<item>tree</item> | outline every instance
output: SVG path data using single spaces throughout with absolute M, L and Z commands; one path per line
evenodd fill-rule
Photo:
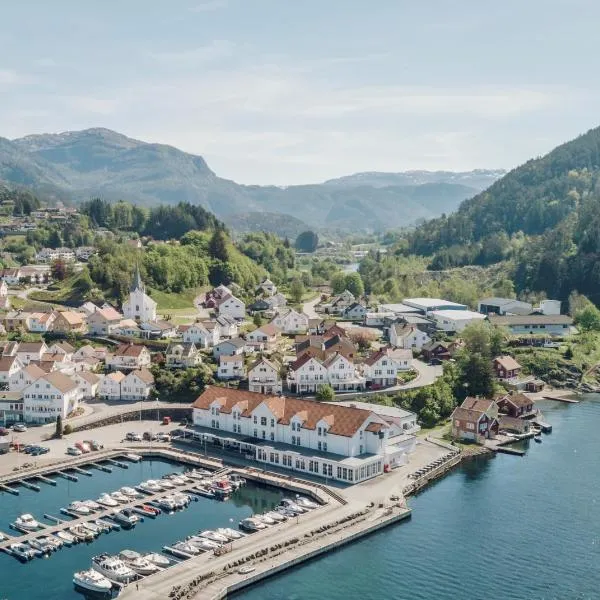
M 332 288 L 333 294 L 337 295 L 341 293 L 345 290 L 346 279 L 345 274 L 341 272 L 336 272 L 331 278 L 330 283 Z
M 64 260 L 59 258 L 53 261 L 51 265 L 51 274 L 54 280 L 59 281 L 63 281 L 67 276 L 67 266 Z
M 209 243 L 209 253 L 212 258 L 226 263 L 229 259 L 229 253 L 227 245 L 227 237 L 225 233 L 221 228 L 217 228 L 214 232 Z
M 335 392 L 332 387 L 328 384 L 323 384 L 318 387 L 316 394 L 316 401 L 326 402 L 335 401 Z
M 55 229 L 50 233 L 50 235 L 47 242 L 49 247 L 54 249 L 63 246 L 63 241 L 59 231 Z
M 317 249 L 319 240 L 318 235 L 314 232 L 309 230 L 301 233 L 297 236 L 295 243 L 296 249 L 302 252 L 312 253 Z
M 66 435 L 72 433 L 73 429 L 71 424 L 66 424 L 63 429 L 63 434 Z
M 303 296 L 305 291 L 304 285 L 300 279 L 296 278 L 291 282 L 290 289 L 290 294 L 292 299 L 295 304 L 301 302 Z
M 364 293 L 364 287 L 363 282 L 361 276 L 358 272 L 352 272 L 345 275 L 345 288 L 350 292 L 357 298 L 361 297 Z
M 258 312 L 256 312 L 253 316 L 253 321 L 254 325 L 258 328 L 261 327 L 263 321 L 262 318 L 261 314 Z
M 600 310 L 590 303 L 583 309 L 576 313 L 575 322 L 583 331 L 600 331 Z
M 62 416 L 58 415 L 56 420 L 56 424 L 55 437 L 59 439 L 63 437 L 63 433 Z

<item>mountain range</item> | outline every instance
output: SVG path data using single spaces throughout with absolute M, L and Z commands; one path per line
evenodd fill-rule
M 55 134 L 38 134 L 12 140 L 0 138 L 0 179 L 9 184 L 27 186 L 45 197 L 76 202 L 99 196 L 107 200 L 125 200 L 147 206 L 185 202 L 201 205 L 234 228 L 248 231 L 256 226 L 279 233 L 284 225 L 288 234 L 308 227 L 354 231 L 375 231 L 408 226 L 455 210 L 461 202 L 486 188 L 504 173 L 497 170 L 479 170 L 461 173 L 447 172 L 410 171 L 402 173 L 360 173 L 318 184 L 283 187 L 273 186 L 244 185 L 216 176 L 203 158 L 167 145 L 139 141 L 107 129 L 96 128 Z M 285 215 L 295 219 L 286 222 Z

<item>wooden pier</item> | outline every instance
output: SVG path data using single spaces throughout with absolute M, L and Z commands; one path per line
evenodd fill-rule
M 580 402 L 580 400 L 575 399 L 571 398 L 545 395 L 541 397 L 545 400 L 548 400 L 562 402 L 564 403 L 575 404 Z
M 500 445 L 495 447 L 495 452 L 500 453 L 518 456 L 522 456 L 521 457 L 525 455 L 525 451 L 523 450 L 512 448 L 506 445 Z

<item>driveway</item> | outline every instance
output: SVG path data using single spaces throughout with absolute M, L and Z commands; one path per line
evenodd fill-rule
M 321 300 L 321 296 L 317 295 L 316 297 L 308 302 L 304 303 L 303 308 L 303 312 L 310 318 L 320 318 L 320 315 L 316 312 L 315 307 Z

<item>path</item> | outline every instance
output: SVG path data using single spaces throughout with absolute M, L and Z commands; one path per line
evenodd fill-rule
M 316 312 L 315 307 L 321 300 L 321 296 L 318 294 L 317 296 L 303 305 L 303 312 L 310 318 L 320 318 L 321 316 Z

